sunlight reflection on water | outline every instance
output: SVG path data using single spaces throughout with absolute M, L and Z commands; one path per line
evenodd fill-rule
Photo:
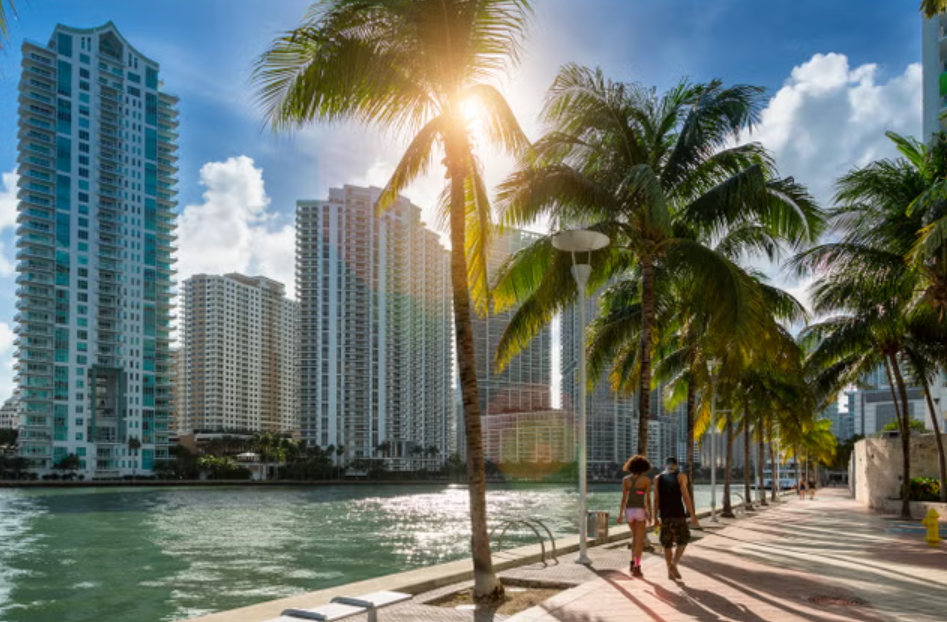
M 131 619 L 169 621 L 462 558 L 469 552 L 468 494 L 465 486 L 410 486 L 347 486 L 316 488 L 221 488 L 0 490 L 0 620 L 7 622 L 124 622 Z M 487 499 L 492 524 L 510 518 L 541 517 L 558 537 L 574 532 L 578 497 L 572 487 L 546 485 L 492 486 Z M 619 486 L 595 486 L 590 493 L 589 508 L 617 512 Z M 529 531 L 510 530 L 503 548 L 532 542 L 535 536 Z M 698 487 L 698 506 L 710 496 Z

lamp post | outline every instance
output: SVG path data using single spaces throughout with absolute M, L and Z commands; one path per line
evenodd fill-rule
M 554 235 L 551 241 L 555 249 L 572 254 L 572 275 L 576 282 L 578 291 L 579 323 L 578 399 L 579 405 L 578 439 L 579 451 L 578 461 L 579 465 L 579 553 L 576 559 L 576 563 L 587 565 L 592 563 L 587 554 L 587 438 L 586 362 L 586 341 L 585 337 L 586 323 L 586 290 L 591 270 L 590 263 L 579 263 L 576 254 L 585 252 L 587 259 L 591 252 L 606 247 L 610 238 L 599 232 L 588 230 L 567 230 Z
M 716 409 L 716 395 L 715 395 L 717 376 L 715 370 L 711 375 L 711 410 L 710 421 L 711 443 L 711 507 L 710 522 L 714 523 L 718 522 L 716 514 L 716 480 L 717 456 Z

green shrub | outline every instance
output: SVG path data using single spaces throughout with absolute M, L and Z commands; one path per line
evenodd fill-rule
M 938 479 L 927 477 L 916 477 L 911 479 L 910 486 L 910 499 L 913 501 L 940 501 L 940 483 Z

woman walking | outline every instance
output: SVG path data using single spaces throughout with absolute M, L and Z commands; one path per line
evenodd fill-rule
M 623 491 L 619 515 L 617 520 L 619 524 L 626 520 L 632 533 L 632 560 L 630 566 L 632 577 L 642 577 L 641 560 L 644 543 L 646 526 L 650 522 L 652 514 L 651 491 L 651 481 L 646 475 L 651 468 L 651 464 L 645 456 L 637 455 L 629 459 L 622 469 L 630 474 L 623 479 L 622 486 Z

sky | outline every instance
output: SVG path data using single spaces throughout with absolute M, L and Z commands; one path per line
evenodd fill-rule
M 262 274 L 284 282 L 292 294 L 295 201 L 326 197 L 329 188 L 346 184 L 384 185 L 407 138 L 349 125 L 317 126 L 279 137 L 265 127 L 249 79 L 253 63 L 275 37 L 299 24 L 310 3 L 304 0 L 165 0 L 158 2 L 119 0 L 19 0 L 10 39 L 0 54 L 0 401 L 11 393 L 13 342 L 17 87 L 22 39 L 46 42 L 57 22 L 78 27 L 94 27 L 111 20 L 136 49 L 160 63 L 165 90 L 180 96 L 179 279 L 198 272 Z M 780 173 L 806 184 L 822 205 L 830 205 L 833 180 L 851 168 L 894 153 L 884 131 L 919 135 L 921 123 L 921 23 L 916 2 L 833 0 L 534 0 L 535 14 L 522 64 L 500 84 L 530 139 L 541 136 L 536 120 L 545 92 L 561 66 L 569 62 L 601 67 L 610 78 L 666 89 L 684 79 L 700 82 L 716 79 L 765 87 L 768 101 L 760 124 L 747 139 L 760 141 L 773 152 Z M 444 180 L 439 173 L 417 181 L 405 194 L 421 207 L 427 221 L 434 223 L 434 202 Z M 501 182 L 512 163 L 506 158 L 485 152 L 487 182 Z M 807 283 L 783 276 L 777 281 L 804 300 Z

